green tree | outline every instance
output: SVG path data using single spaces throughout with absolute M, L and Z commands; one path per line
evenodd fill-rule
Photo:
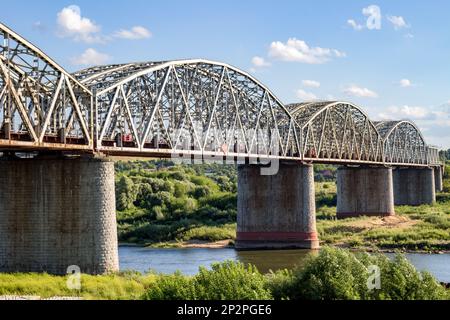
M 130 209 L 134 206 L 134 202 L 136 201 L 137 193 L 137 187 L 130 178 L 122 175 L 116 185 L 116 206 L 119 211 L 122 211 Z

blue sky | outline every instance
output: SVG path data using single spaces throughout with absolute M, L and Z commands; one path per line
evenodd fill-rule
M 285 103 L 316 99 L 333 99 L 350 101 L 363 107 L 373 119 L 409 119 L 415 121 L 423 131 L 427 142 L 450 149 L 450 34 L 450 1 L 330 1 L 252 1 L 200 1 L 98 0 L 94 1 L 16 0 L 3 3 L 0 20 L 45 51 L 70 72 L 94 64 L 191 58 L 203 58 L 226 62 L 251 73 L 265 84 Z

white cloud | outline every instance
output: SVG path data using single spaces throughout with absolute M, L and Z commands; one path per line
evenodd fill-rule
M 414 35 L 410 33 L 408 33 L 403 36 L 408 39 L 413 39 L 414 37 Z
M 302 82 L 303 86 L 313 88 L 319 88 L 321 86 L 320 82 L 312 80 L 303 80 Z
M 414 121 L 420 128 L 428 143 L 443 147 L 450 148 L 450 104 L 447 103 L 437 107 L 427 106 L 411 106 L 407 105 L 399 106 L 392 106 L 384 109 L 377 115 L 383 120 L 397 120 L 404 119 Z
M 101 65 L 106 63 L 112 58 L 108 55 L 97 51 L 94 49 L 90 48 L 80 55 L 80 56 L 72 58 L 71 62 L 72 62 L 73 65 L 83 65 L 87 66 L 94 65 Z
M 401 16 L 388 16 L 387 18 L 389 22 L 393 25 L 396 30 L 398 30 L 404 28 L 408 28 L 409 26 L 406 22 L 404 18 Z
M 381 118 L 386 120 L 389 119 L 399 119 L 422 120 L 431 120 L 436 118 L 436 115 L 432 112 L 424 107 L 403 105 L 405 106 L 392 106 L 388 108 L 385 112 L 378 114 Z
M 69 37 L 79 41 L 88 42 L 86 43 L 102 42 L 105 40 L 97 34 L 100 32 L 101 28 L 88 18 L 81 16 L 81 10 L 78 6 L 72 5 L 62 9 L 57 15 L 58 32 L 61 37 Z
M 122 29 L 118 31 L 114 34 L 115 37 L 124 39 L 135 40 L 145 39 L 149 38 L 153 35 L 152 34 L 149 30 L 144 27 L 140 26 L 135 26 L 129 30 Z
M 352 19 L 348 19 L 350 20 L 347 20 L 347 24 L 351 26 L 354 30 L 359 31 L 363 29 L 364 27 L 356 22 L 356 21 Z
M 363 88 L 356 85 L 350 85 L 350 86 L 344 89 L 344 93 L 345 93 L 350 96 L 358 97 L 377 98 L 378 96 L 379 95 L 375 92 L 366 88 Z
M 303 101 L 312 101 L 317 100 L 317 96 L 310 92 L 307 92 L 301 89 L 298 89 L 296 93 L 297 97 Z
M 362 10 L 363 15 L 367 17 L 367 21 L 366 24 L 368 29 L 371 30 L 380 30 L 381 28 L 381 22 L 382 18 L 381 11 L 380 7 L 376 5 L 370 5 Z
M 258 56 L 256 56 L 252 58 L 252 64 L 255 68 L 259 68 L 268 67 L 272 65 L 263 58 Z
M 404 79 L 400 80 L 400 86 L 404 88 L 410 87 L 413 86 L 412 82 L 408 79 Z
M 285 44 L 279 41 L 274 42 L 270 45 L 269 56 L 276 59 L 284 61 L 293 62 L 298 62 L 310 64 L 322 64 L 330 60 L 331 58 L 336 57 L 341 58 L 347 55 L 343 52 L 339 51 L 335 49 L 324 48 L 318 47 L 309 47 L 305 41 L 294 38 L 290 38 Z

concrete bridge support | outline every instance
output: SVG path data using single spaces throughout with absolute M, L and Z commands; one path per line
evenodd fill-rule
M 238 173 L 238 219 L 236 249 L 240 250 L 259 249 L 281 249 L 296 248 L 315 249 L 319 247 L 319 242 L 316 230 L 315 201 L 314 174 L 312 165 L 281 164 L 278 174 L 270 176 L 261 176 L 261 168 L 257 166 L 245 165 L 239 166 Z
M 435 167 L 434 167 L 435 185 L 435 191 L 438 192 L 442 192 L 443 190 L 443 167 L 439 166 Z
M 394 205 L 394 198 L 392 178 L 392 169 L 383 167 L 370 167 L 363 166 L 359 167 L 341 167 L 338 169 L 337 182 L 337 218 L 346 218 L 362 216 L 390 216 L 395 214 Z
M 432 204 L 436 202 L 435 171 L 433 168 L 396 168 L 393 175 L 395 205 L 406 205 L 417 206 L 425 204 Z
M 115 211 L 114 163 L 102 159 L 86 158 L 70 159 L 52 156 L 48 158 L 40 157 L 32 159 L 0 158 L 0 272 L 46 272 L 52 274 L 66 274 L 69 266 L 78 266 L 82 273 L 99 274 L 118 270 L 118 252 L 116 218 Z

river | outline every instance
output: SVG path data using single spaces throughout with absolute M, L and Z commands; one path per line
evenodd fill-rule
M 120 267 L 122 271 L 127 270 L 135 270 L 143 273 L 151 270 L 161 273 L 172 273 L 178 270 L 187 275 L 193 275 L 197 273 L 200 266 L 209 266 L 215 262 L 220 262 L 228 260 L 239 261 L 245 263 L 250 263 L 256 265 L 261 272 L 265 273 L 271 270 L 277 270 L 285 268 L 290 268 L 302 264 L 309 252 L 305 250 L 265 251 L 243 251 L 239 252 L 229 248 L 217 249 L 156 249 L 126 246 L 120 246 L 119 251 Z M 419 270 L 424 270 L 428 271 L 432 274 L 441 282 L 450 283 L 450 254 L 413 254 L 406 254 L 407 259 Z

